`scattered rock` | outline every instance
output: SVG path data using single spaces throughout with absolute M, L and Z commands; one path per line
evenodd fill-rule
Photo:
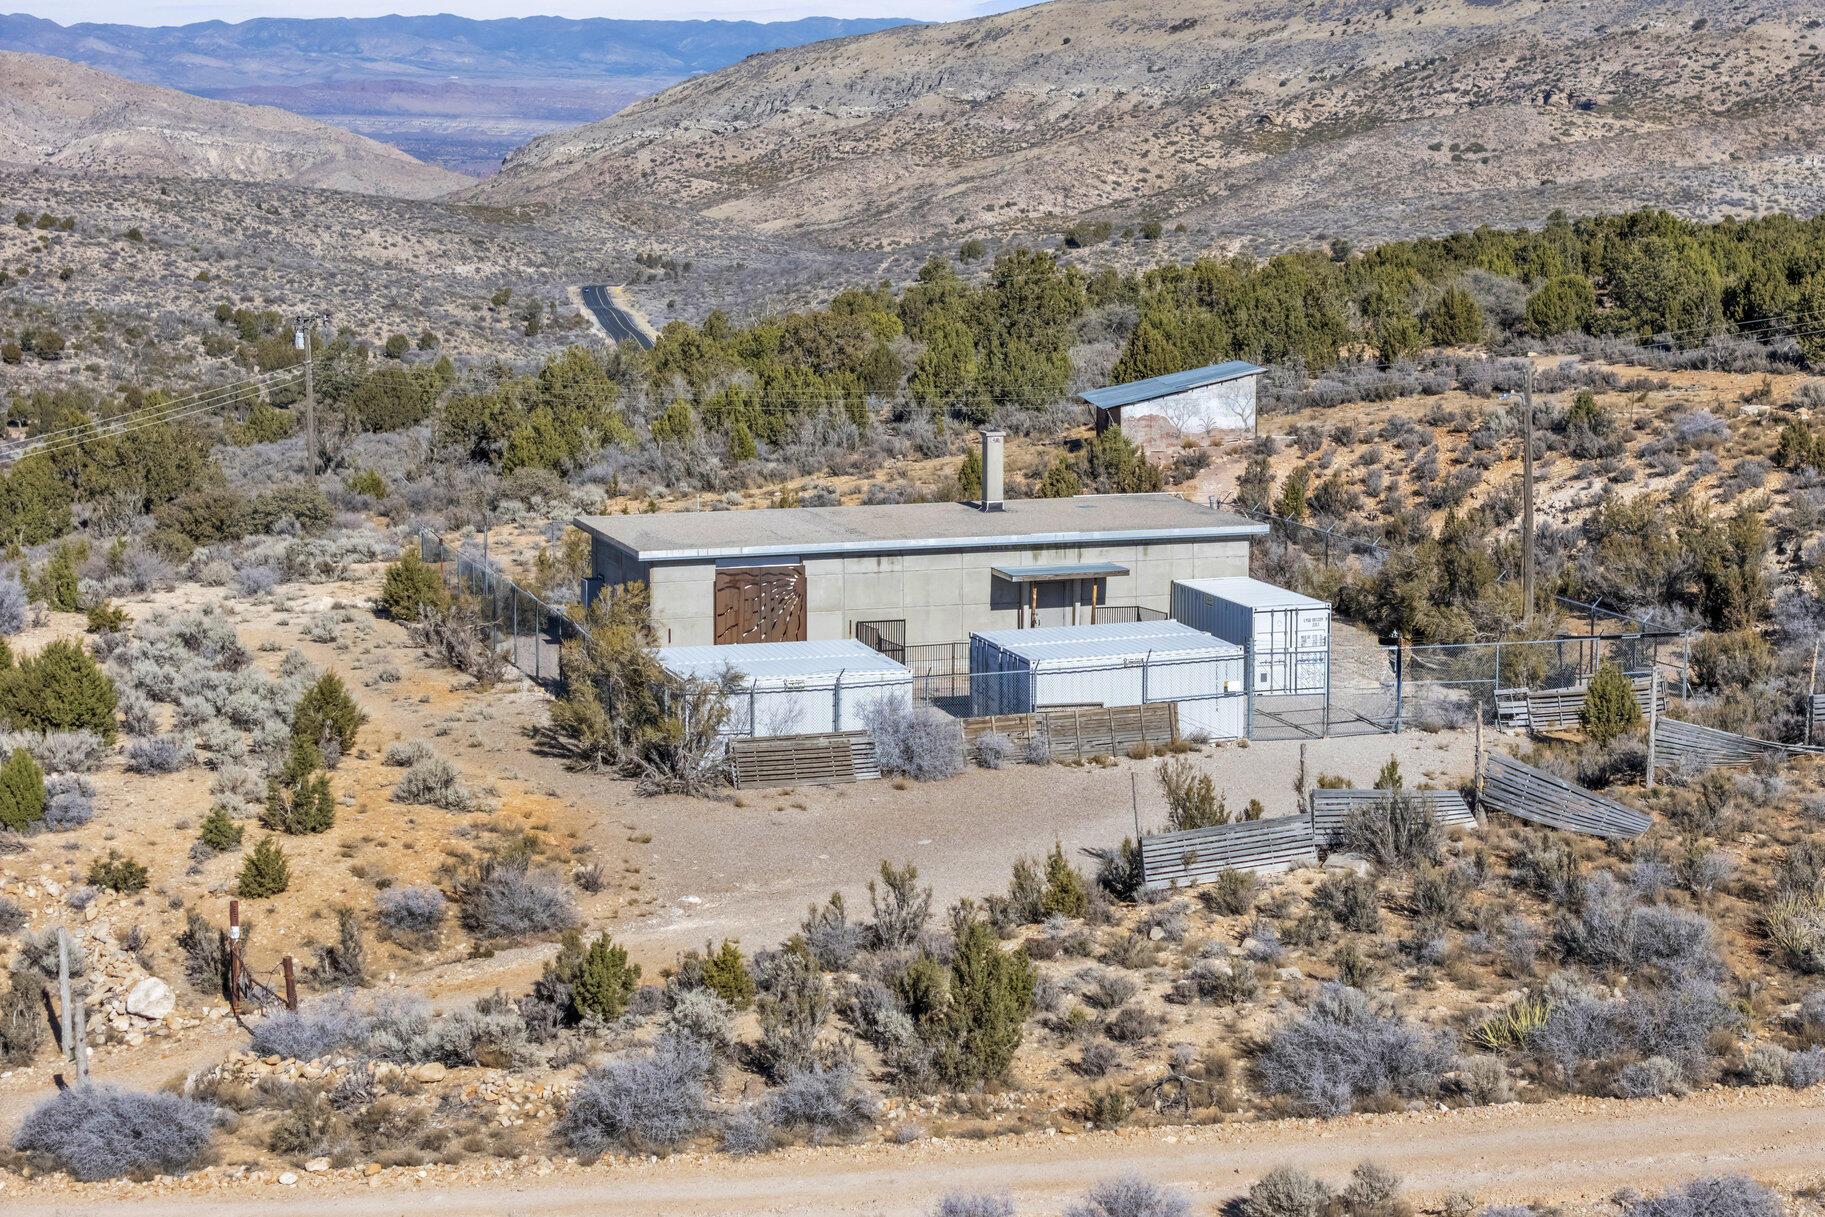
M 1345 871 L 1360 876 L 1367 876 L 1373 868 L 1372 863 L 1360 855 L 1352 853 L 1341 852 L 1331 854 L 1325 861 L 1324 867 L 1325 871 Z
M 175 1008 L 175 995 L 168 984 L 156 977 L 147 977 L 133 986 L 126 996 L 125 1008 L 128 1013 L 145 1019 L 160 1020 L 171 1014 Z
M 443 1064 L 436 1062 L 430 1062 L 417 1066 L 413 1071 L 413 1077 L 419 1082 L 435 1082 L 440 1081 L 447 1075 L 447 1069 Z
M 307 1161 L 304 1167 L 305 1171 L 311 1173 L 320 1173 L 327 1172 L 330 1168 L 330 1163 L 328 1157 L 317 1157 Z

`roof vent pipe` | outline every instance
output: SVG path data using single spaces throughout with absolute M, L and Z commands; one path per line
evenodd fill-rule
M 998 430 L 982 429 L 981 434 L 981 446 L 982 510 L 989 512 L 1001 511 L 1004 507 L 1003 496 L 1004 468 L 1003 454 L 1004 432 Z

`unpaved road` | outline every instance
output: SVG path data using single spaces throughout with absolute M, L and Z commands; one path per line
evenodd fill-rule
M 1592 1100 L 1443 1112 L 1098 1134 L 789 1151 L 744 1162 L 687 1155 L 660 1162 L 617 1163 L 512 1179 L 483 1179 L 473 1167 L 433 1170 L 424 1181 L 403 1170 L 370 1188 L 343 1171 L 290 1188 L 267 1185 L 100 1185 L 78 1199 L 70 1189 L 7 1188 L 8 1214 L 113 1215 L 130 1206 L 135 1217 L 203 1217 L 258 1212 L 264 1217 L 306 1214 L 583 1217 L 859 1215 L 921 1217 L 948 1191 L 1006 1191 L 1025 1217 L 1060 1212 L 1068 1200 L 1099 1179 L 1131 1171 L 1195 1194 L 1202 1213 L 1212 1213 L 1266 1170 L 1288 1162 L 1335 1180 L 1369 1157 L 1405 1175 L 1409 1197 L 1426 1202 L 1464 1188 L 1487 1202 L 1547 1199 L 1579 1207 L 1600 1201 L 1627 1185 L 1652 1190 L 1697 1175 L 1740 1172 L 1788 1189 L 1825 1180 L 1825 1091 L 1720 1090 L 1677 1102 Z

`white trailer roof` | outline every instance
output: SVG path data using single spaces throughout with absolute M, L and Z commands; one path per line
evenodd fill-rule
M 1245 576 L 1209 579 L 1176 581 L 1187 588 L 1237 604 L 1258 609 L 1298 608 L 1303 609 L 1327 609 L 1331 607 L 1327 602 Z
M 856 639 L 783 642 L 661 648 L 656 655 L 664 670 L 682 679 L 714 679 L 731 666 L 754 682 L 836 676 L 839 672 L 847 679 L 868 675 L 873 683 L 910 675 L 909 669 Z
M 1180 657 L 1240 658 L 1244 648 L 1175 621 L 1157 620 L 1140 622 L 1030 628 L 979 632 L 974 636 L 1002 650 L 1034 662 L 1154 655 L 1163 658 Z

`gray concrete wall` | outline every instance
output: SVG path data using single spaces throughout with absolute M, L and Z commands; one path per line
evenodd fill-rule
M 1111 562 L 1127 567 L 1131 574 L 1098 580 L 1097 605 L 1138 605 L 1166 612 L 1170 607 L 1170 587 L 1174 580 L 1248 575 L 1248 541 L 1228 540 L 1115 545 L 1055 546 L 806 559 L 808 638 L 815 640 L 852 638 L 856 622 L 904 619 L 907 644 L 960 642 L 976 631 L 1022 626 L 1026 592 L 992 576 L 992 568 L 1064 563 Z M 714 642 L 714 562 L 652 564 L 650 572 L 654 617 L 662 645 L 707 645 Z M 1089 580 L 1042 587 L 1040 625 L 1071 624 L 1073 598 L 1080 602 L 1076 621 L 1089 623 Z M 611 584 L 610 573 L 627 567 L 597 566 Z

